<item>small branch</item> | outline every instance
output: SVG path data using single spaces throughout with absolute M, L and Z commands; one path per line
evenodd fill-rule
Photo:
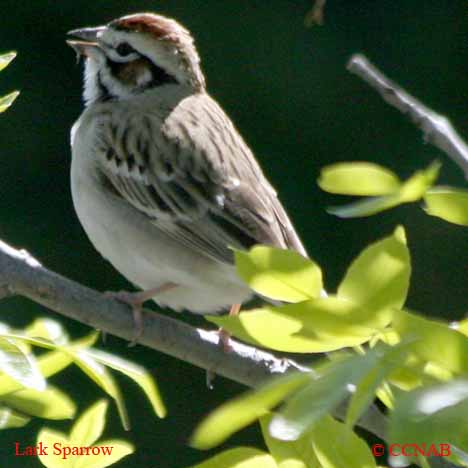
M 404 114 L 408 114 L 411 120 L 423 131 L 425 141 L 431 143 L 449 156 L 463 171 L 468 181 L 468 146 L 458 134 L 447 118 L 431 110 L 396 84 L 390 80 L 381 72 L 362 54 L 354 54 L 347 64 L 347 69 L 361 78 L 377 91 L 386 102 Z
M 115 300 L 107 299 L 104 295 L 61 276 L 45 268 L 25 251 L 18 251 L 0 240 L 0 279 L 1 291 L 5 291 L 26 297 L 55 311 L 70 318 L 129 341 L 133 340 L 134 330 L 133 318 L 130 307 Z M 257 386 L 269 377 L 276 374 L 282 374 L 291 370 L 307 370 L 293 361 L 276 357 L 271 354 L 231 339 L 233 351 L 225 354 L 222 346 L 218 346 L 218 333 L 194 328 L 182 322 L 152 311 L 144 311 L 144 332 L 137 342 L 143 345 L 162 352 L 227 378 L 249 386 Z

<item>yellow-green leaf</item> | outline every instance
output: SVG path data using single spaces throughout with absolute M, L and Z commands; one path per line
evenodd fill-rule
M 58 322 L 49 318 L 40 318 L 33 321 L 23 332 L 28 336 L 34 338 L 43 338 L 52 342 L 60 345 L 64 345 L 69 342 L 69 338 L 67 333 L 61 324 Z
M 265 414 L 279 403 L 288 395 L 307 383 L 312 377 L 306 373 L 297 373 L 274 379 L 267 383 L 261 388 L 247 392 L 245 394 L 231 400 L 215 410 L 197 427 L 191 439 L 191 445 L 196 448 L 201 449 L 209 449 L 221 443 L 231 435 L 246 426 L 250 424 Z
M 219 468 L 223 467 L 236 468 L 278 468 L 278 466 L 270 455 L 257 449 L 248 447 L 241 447 L 227 450 L 199 464 L 193 466 L 190 468 Z
M 11 61 L 16 57 L 17 53 L 13 51 L 11 52 L 10 52 L 0 55 L 0 71 L 1 71 L 8 66 Z
M 283 441 L 273 437 L 270 434 L 269 427 L 272 417 L 271 413 L 260 418 L 260 422 L 263 436 L 270 453 L 275 460 L 279 468 L 321 468 L 313 450 L 310 440 L 309 433 L 295 441 Z
M 23 386 L 27 388 L 32 388 L 40 391 L 45 389 L 46 384 L 45 380 L 38 367 L 35 356 L 31 353 L 25 353 L 23 349 L 12 339 L 0 336 L 0 370 L 17 381 Z
M 402 340 L 406 338 L 413 341 L 410 348 L 417 356 L 421 360 L 434 363 L 448 371 L 458 374 L 468 374 L 468 338 L 461 333 L 451 328 L 445 323 L 426 319 L 402 310 L 395 314 L 393 325 L 396 331 L 399 333 Z
M 48 448 L 47 455 L 39 455 L 40 460 L 47 468 L 104 468 L 116 462 L 134 451 L 134 447 L 126 441 L 120 440 L 114 440 L 96 441 L 104 427 L 107 405 L 106 401 L 98 401 L 83 413 L 73 427 L 70 436 L 47 428 L 43 429 L 38 435 L 37 443 Z
M 322 169 L 318 184 L 322 190 L 335 194 L 354 195 L 368 196 L 385 195 L 394 192 L 400 188 L 401 183 L 397 176 L 389 170 L 376 164 L 365 162 L 352 162 L 350 163 L 340 163 L 327 166 Z
M 11 105 L 15 100 L 18 96 L 20 94 L 19 91 L 14 91 L 2 97 L 0 97 L 0 113 L 4 112 L 7 108 L 11 106 Z
M 70 435 L 70 441 L 76 445 L 91 446 L 101 435 L 105 426 L 105 421 L 108 404 L 107 400 L 99 400 L 85 411 L 78 419 L 74 425 Z
M 396 190 L 387 194 L 382 196 L 369 198 L 349 204 L 341 206 L 327 208 L 327 212 L 343 218 L 363 217 L 372 215 L 394 207 L 404 203 L 414 202 L 422 198 L 427 191 L 434 183 L 438 175 L 440 167 L 440 163 L 436 162 L 429 166 L 426 170 L 418 171 L 405 182 Z
M 62 453 L 56 453 L 55 447 L 59 447 L 61 452 L 62 447 L 68 447 L 70 444 L 66 435 L 60 432 L 45 428 L 39 432 L 37 439 L 37 445 L 41 444 L 44 447 L 49 447 L 49 450 L 44 451 L 48 454 L 46 454 L 39 452 L 38 457 L 42 464 L 48 468 L 74 468 L 72 463 L 70 463 L 70 459 L 64 459 Z M 57 446 L 53 445 L 57 443 Z
M 15 428 L 22 427 L 29 423 L 31 418 L 13 410 L 10 408 L 0 406 L 0 430 L 5 429 Z
M 352 301 L 376 312 L 385 309 L 399 309 L 404 305 L 408 292 L 411 269 L 409 251 L 407 247 L 404 229 L 400 227 L 395 230 L 393 235 L 373 244 L 365 249 L 352 263 L 338 289 L 338 296 Z
M 392 316 L 390 309 L 378 310 L 355 304 L 349 300 L 333 296 L 278 307 L 268 306 L 250 311 L 243 312 L 236 316 L 210 316 L 206 318 L 224 328 L 234 336 L 249 343 L 285 352 L 296 352 L 301 353 L 324 352 L 340 349 L 347 346 L 356 346 L 366 342 L 378 332 L 390 323 Z
M 319 296 L 322 289 L 322 276 L 320 268 L 310 260 L 293 251 L 264 246 L 255 246 L 249 252 L 235 251 L 235 256 L 237 271 L 239 275 L 253 290 L 262 295 L 274 299 L 289 302 L 297 302 Z
M 468 190 L 455 189 L 447 187 L 437 187 L 430 190 L 425 194 L 424 199 L 426 204 L 425 211 L 430 215 L 439 217 L 449 222 L 461 225 L 468 226 Z
M 145 369 L 143 367 L 121 358 L 99 350 L 93 349 L 85 350 L 85 352 L 97 361 L 105 365 L 126 375 L 138 384 L 143 390 L 151 403 L 156 414 L 162 418 L 166 416 L 166 409 L 159 391 L 154 379 L 150 373 Z
M 1 402 L 26 414 L 47 419 L 70 419 L 74 417 L 76 410 L 76 406 L 72 400 L 64 393 L 60 390 L 50 385 L 43 391 L 39 391 L 31 389 L 25 389 L 0 397 Z
M 347 426 L 328 415 L 318 422 L 312 433 L 312 440 L 313 448 L 322 468 L 376 468 L 375 460 L 369 447 L 366 442 L 362 439 Z
M 396 399 L 395 406 L 390 418 L 389 437 L 389 442 L 403 444 L 409 441 L 420 446 L 424 443 L 429 447 L 433 444 L 437 444 L 437 449 L 441 443 L 449 444 L 460 451 L 464 451 L 466 457 L 468 452 L 468 427 L 466 423 L 468 416 L 468 381 L 464 379 L 455 379 L 446 383 L 425 387 L 411 392 L 403 393 Z M 447 449 L 446 455 L 451 451 Z
M 91 456 L 81 456 L 76 461 L 76 468 L 104 468 L 114 464 L 124 457 L 136 451 L 133 445 L 123 440 L 118 440 L 113 439 L 109 440 L 100 441 L 93 446 L 100 448 L 100 454 Z
M 282 440 L 289 441 L 296 440 L 313 427 L 326 413 L 330 412 L 341 402 L 352 393 L 358 383 L 378 362 L 376 352 L 372 350 L 364 355 L 356 355 L 340 360 L 327 363 L 319 370 L 319 376 L 311 379 L 287 400 L 279 413 L 274 416 L 270 426 L 270 432 L 272 436 Z
M 96 361 L 90 356 L 86 354 L 86 350 L 83 350 L 72 353 L 74 363 L 94 381 L 99 386 L 110 396 L 113 398 L 117 406 L 123 427 L 128 431 L 130 428 L 130 424 L 124 401 L 119 387 L 112 376 L 107 370 L 106 368 Z

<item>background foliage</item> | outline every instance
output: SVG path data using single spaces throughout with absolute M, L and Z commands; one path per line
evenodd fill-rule
M 466 111 L 466 82 L 468 57 L 465 1 L 410 0 L 403 2 L 328 1 L 325 27 L 305 29 L 302 21 L 311 4 L 305 0 L 239 0 L 231 2 L 185 0 L 149 1 L 90 1 L 2 0 L 4 19 L 0 29 L 0 51 L 17 50 L 19 56 L 0 76 L 0 96 L 16 88 L 23 93 L 0 120 L 1 144 L 0 237 L 19 247 L 25 247 L 49 267 L 96 288 L 118 290 L 129 285 L 93 251 L 74 214 L 69 189 L 69 128 L 81 111 L 81 69 L 75 65 L 74 53 L 63 42 L 68 29 L 101 23 L 125 13 L 151 9 L 175 17 L 194 32 L 202 58 L 210 92 L 219 100 L 245 137 L 278 190 L 309 251 L 324 270 L 326 286 L 334 291 L 351 260 L 368 244 L 389 234 L 398 222 L 405 225 L 412 257 L 413 278 L 407 304 L 411 308 L 449 319 L 461 318 L 466 311 L 466 230 L 431 217 L 409 204 L 371 218 L 344 221 L 326 214 L 325 206 L 341 204 L 343 200 L 320 191 L 315 182 L 321 167 L 336 161 L 371 160 L 391 169 L 404 179 L 436 158 L 443 162 L 439 183 L 463 186 L 462 173 L 433 147 L 422 144 L 419 132 L 343 67 L 351 52 L 364 51 L 382 70 L 430 106 L 448 116 L 466 138 L 468 134 Z M 129 350 L 122 341 L 109 337 L 104 349 L 122 354 L 155 371 L 170 414 L 166 420 L 155 419 L 149 403 L 135 386 L 123 380 L 133 431 L 123 435 L 115 408 L 111 407 L 105 438 L 127 438 L 139 448 L 135 454 L 123 460 L 119 466 L 174 466 L 175 453 L 179 467 L 206 459 L 208 454 L 188 448 L 186 442 L 196 423 L 213 407 L 242 390 L 238 385 L 218 379 L 213 391 L 206 390 L 203 371 L 140 347 Z M 0 459 L 10 467 L 38 466 L 38 460 L 14 458 L 14 441 L 33 445 L 41 422 L 34 421 L 26 428 L 1 433 Z M 71 367 L 53 382 L 73 394 L 79 388 L 80 412 L 96 400 L 96 388 Z M 24 300 L 15 299 L 0 303 L 1 320 L 22 327 L 44 310 Z M 252 428 L 231 439 L 226 447 L 263 441 L 258 428 Z M 86 327 L 58 318 L 78 337 L 90 332 Z M 69 432 L 70 423 L 53 425 L 58 431 Z

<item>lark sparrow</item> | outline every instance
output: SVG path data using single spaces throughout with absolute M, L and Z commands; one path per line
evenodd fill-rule
M 292 249 L 307 255 L 273 188 L 266 179 L 249 148 L 222 109 L 207 92 L 198 54 L 189 31 L 173 20 L 149 12 L 118 18 L 105 26 L 73 30 L 69 33 L 76 39 L 67 42 L 85 59 L 84 88 L 85 110 L 72 128 L 71 188 L 75 209 L 84 229 L 97 250 L 125 277 L 144 292 L 136 296 L 136 303 L 152 298 L 160 305 L 201 314 L 217 313 L 251 298 L 253 293 L 236 275 L 231 247 L 246 249 L 257 243 Z

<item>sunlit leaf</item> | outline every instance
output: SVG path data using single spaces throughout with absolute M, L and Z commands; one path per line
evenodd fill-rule
M 0 97 L 0 114 L 9 108 L 18 96 L 20 94 L 19 91 L 14 91 L 2 97 Z
M 61 324 L 58 322 L 49 318 L 40 318 L 35 320 L 23 331 L 27 336 L 39 338 L 43 338 L 51 341 L 57 344 L 64 345 L 69 342 L 69 338 L 67 333 Z
M 101 400 L 90 407 L 81 415 L 73 427 L 69 436 L 65 434 L 46 428 L 39 433 L 37 443 L 49 448 L 47 455 L 39 455 L 40 460 L 47 468 L 104 468 L 114 463 L 134 451 L 134 446 L 122 440 L 112 440 L 96 441 L 104 429 L 107 406 L 107 402 Z
M 306 373 L 297 373 L 274 379 L 265 384 L 263 387 L 248 392 L 227 402 L 212 412 L 196 429 L 191 439 L 191 445 L 196 448 L 201 449 L 206 449 L 211 448 L 221 443 L 231 435 L 246 426 L 250 424 L 265 414 L 283 400 L 286 396 L 295 391 L 307 383 L 312 377 Z
M 363 413 L 372 403 L 375 398 L 377 390 L 382 386 L 384 381 L 391 372 L 394 369 L 402 363 L 406 348 L 405 343 L 394 347 L 384 346 L 379 346 L 372 351 L 376 356 L 376 362 L 366 375 L 358 382 L 349 402 L 346 415 L 346 422 L 350 427 L 354 426 Z
M 240 447 L 238 448 L 230 449 L 225 451 L 220 454 L 216 455 L 212 458 L 201 463 L 193 466 L 190 468 L 219 468 L 223 467 L 236 468 L 278 468 L 278 466 L 271 455 L 257 449 L 248 447 Z
M 322 289 L 322 277 L 320 268 L 310 260 L 293 251 L 264 246 L 255 246 L 249 252 L 235 251 L 235 256 L 237 271 L 240 277 L 256 292 L 269 298 L 291 302 L 297 302 L 317 297 Z
M 319 376 L 311 380 L 288 399 L 279 414 L 275 415 L 270 425 L 270 431 L 273 437 L 283 440 L 296 440 L 313 427 L 315 423 L 327 413 L 331 411 L 355 390 L 357 384 L 378 362 L 376 351 L 372 350 L 364 355 L 353 356 L 349 358 L 330 363 L 321 369 Z
M 447 324 L 426 319 L 402 310 L 395 314 L 393 325 L 400 336 L 413 341 L 410 347 L 411 351 L 415 353 L 420 360 L 432 362 L 449 371 L 459 374 L 468 374 L 468 338 L 461 333 L 449 327 Z
M 5 429 L 15 428 L 22 427 L 29 423 L 31 418 L 27 416 L 15 411 L 10 408 L 0 406 L 0 430 Z
M 269 427 L 272 417 L 271 413 L 260 418 L 260 422 L 263 436 L 269 451 L 275 460 L 279 468 L 322 468 L 316 458 L 311 442 L 310 433 L 296 440 L 292 441 L 283 441 L 275 438 L 270 435 Z
M 16 57 L 17 53 L 13 51 L 11 52 L 10 52 L 0 55 L 0 71 L 1 71 L 8 66 L 11 61 Z
M 20 390 L 16 392 L 0 397 L 0 401 L 5 404 L 28 415 L 49 419 L 72 419 L 76 411 L 76 406 L 72 400 L 64 393 L 60 390 L 48 384 L 46 389 L 40 392 L 36 390 L 28 389 Z
M 345 298 L 375 311 L 387 309 L 399 309 L 404 305 L 408 291 L 411 269 L 409 251 L 406 244 L 405 232 L 401 226 L 395 230 L 394 234 L 367 247 L 352 263 L 338 289 L 338 297 Z
M 91 349 L 85 352 L 98 362 L 99 362 L 126 375 L 137 383 L 144 391 L 151 403 L 156 414 L 161 418 L 166 415 L 166 409 L 154 379 L 150 373 L 145 369 L 143 367 L 121 358 L 99 350 Z
M 268 306 L 250 311 L 243 312 L 236 316 L 210 316 L 206 318 L 224 328 L 234 336 L 251 344 L 286 352 L 310 353 L 331 351 L 348 346 L 356 346 L 366 342 L 376 333 L 391 322 L 392 314 L 390 309 L 376 309 L 364 307 L 349 300 L 333 296 L 278 307 Z
M 386 196 L 374 197 L 368 198 L 344 205 L 341 206 L 327 207 L 327 213 L 343 218 L 365 217 L 373 215 L 397 206 L 402 203 L 399 194 L 391 194 Z
M 328 415 L 326 415 L 317 423 L 316 427 L 312 432 L 312 442 L 315 453 L 320 463 L 322 468 L 371 468 L 376 467 L 376 463 L 368 444 L 355 433 L 347 426 Z
M 451 448 L 455 447 L 460 451 L 468 453 L 468 427 L 466 423 L 468 416 L 468 381 L 463 379 L 456 379 L 446 383 L 426 387 L 407 393 L 403 393 L 396 399 L 394 411 L 390 415 L 389 440 L 393 443 L 399 443 L 403 444 L 409 441 L 420 446 L 425 443 L 428 450 L 433 443 L 439 449 L 441 443 L 450 444 Z
M 105 426 L 105 419 L 108 406 L 108 402 L 105 400 L 99 400 L 80 415 L 73 427 L 69 438 L 78 445 L 89 446 L 93 444 L 101 435 Z
M 130 425 L 127 412 L 123 398 L 119 387 L 112 376 L 103 365 L 102 365 L 95 360 L 84 351 L 78 351 L 72 354 L 74 362 L 78 367 L 110 396 L 113 398 L 117 406 L 123 427 L 129 431 Z
M 13 340 L 9 338 L 0 337 L 0 370 L 17 381 L 23 386 L 28 388 L 32 388 L 40 391 L 45 389 L 46 383 L 44 378 L 39 369 L 35 358 L 32 353 L 25 353 L 21 347 Z
M 430 215 L 439 217 L 449 222 L 461 225 L 468 226 L 468 190 L 455 189 L 446 187 L 438 187 L 428 191 L 424 196 L 424 200 L 426 204 L 425 211 Z
M 340 163 L 327 166 L 322 169 L 318 183 L 321 189 L 334 194 L 355 195 L 368 196 L 385 195 L 394 192 L 400 188 L 401 183 L 397 176 L 389 170 L 376 164 L 365 162 L 352 162 L 350 163 Z
M 367 198 L 347 205 L 327 208 L 327 212 L 343 218 L 363 217 L 372 215 L 394 207 L 400 204 L 414 202 L 422 198 L 430 187 L 432 186 L 437 178 L 440 168 L 440 164 L 436 162 L 429 166 L 426 170 L 418 171 L 405 182 L 396 190 L 385 195 L 378 197 Z

